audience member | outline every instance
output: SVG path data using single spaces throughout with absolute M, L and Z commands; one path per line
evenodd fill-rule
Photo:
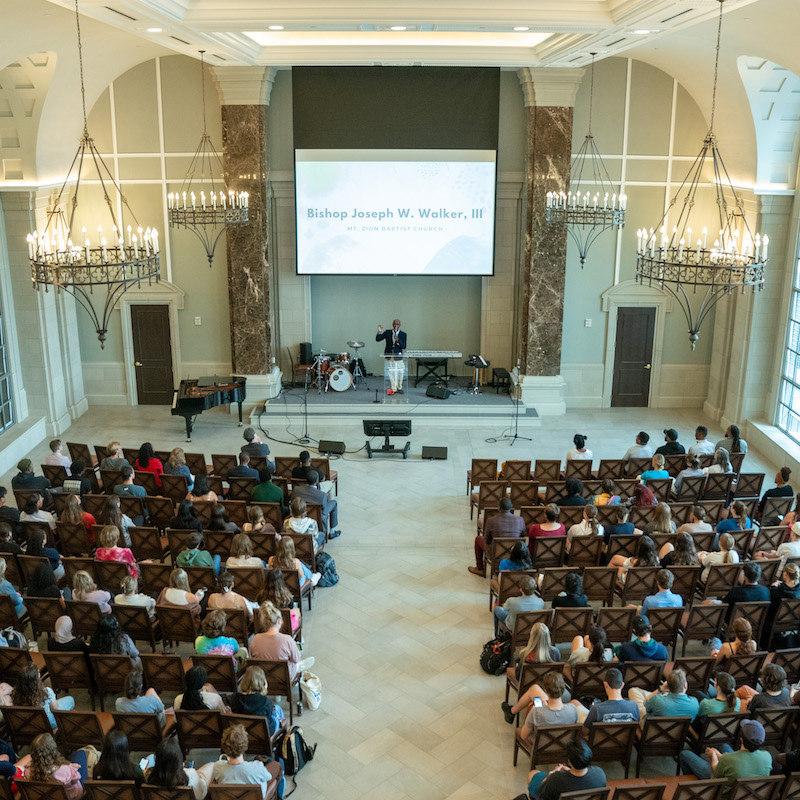
M 62 443 L 60 439 L 55 439 L 49 442 L 50 451 L 45 458 L 45 464 L 52 466 L 61 466 L 67 468 L 69 468 L 72 462 L 70 458 L 62 453 Z
M 589 709 L 588 715 L 583 723 L 583 735 L 588 738 L 592 725 L 596 722 L 601 723 L 620 723 L 640 720 L 640 710 L 636 702 L 624 699 L 623 694 L 624 683 L 621 671 L 615 667 L 611 667 L 604 673 L 603 686 L 607 700 L 600 701 L 596 700 Z
M 748 450 L 748 446 L 745 440 L 740 438 L 740 431 L 737 425 L 729 425 L 726 431 L 725 437 L 716 443 L 716 449 L 724 448 L 729 453 L 737 453 L 746 454 Z
M 695 444 L 688 449 L 688 454 L 698 457 L 704 455 L 712 455 L 715 449 L 713 445 L 707 438 L 708 434 L 708 430 L 706 426 L 700 425 L 696 427 L 695 436 Z
M 41 563 L 35 568 L 32 578 L 28 583 L 27 592 L 27 597 L 55 598 L 61 600 L 62 606 L 64 605 L 61 591 L 57 585 L 56 578 L 49 562 Z M 70 589 L 65 589 L 65 593 L 69 593 Z
M 265 798 L 270 779 L 278 781 L 280 786 L 283 781 L 283 771 L 280 763 L 269 756 L 263 756 L 250 762 L 243 759 L 249 744 L 249 737 L 243 725 L 237 724 L 226 727 L 222 734 L 221 749 L 227 760 L 213 762 L 212 775 L 214 783 L 225 785 L 238 784 L 259 785 Z
M 124 458 L 121 443 L 114 441 L 107 445 L 106 450 L 106 456 L 100 461 L 99 468 L 102 470 L 121 471 L 126 466 L 130 467 L 128 460 Z
M 632 496 L 629 501 L 629 504 L 633 506 L 653 506 L 658 504 L 658 500 L 651 490 L 645 485 L 640 483 L 634 487 Z
M 168 459 L 163 466 L 163 473 L 169 475 L 183 475 L 187 480 L 187 490 L 191 490 L 194 484 L 194 477 L 186 464 L 184 449 L 177 447 L 172 449 Z
M 259 470 L 259 481 L 253 489 L 252 494 L 252 499 L 254 502 L 277 503 L 283 508 L 285 507 L 285 497 L 282 489 L 272 482 L 273 471 L 266 467 Z
M 660 569 L 656 575 L 657 593 L 647 596 L 642 603 L 641 612 L 642 616 L 647 616 L 649 609 L 654 608 L 677 607 L 682 607 L 684 603 L 682 596 L 674 593 L 671 590 L 674 580 L 674 575 L 669 569 Z
M 195 479 L 193 487 L 189 491 L 186 497 L 186 501 L 207 501 L 217 503 L 219 499 L 216 493 L 211 488 L 207 476 L 203 475 L 198 475 Z
M 202 620 L 201 627 L 202 634 L 195 639 L 195 651 L 200 655 L 227 655 L 232 657 L 237 666 L 241 666 L 248 658 L 247 650 L 240 645 L 235 638 L 223 635 L 227 624 L 227 616 L 224 610 L 218 609 L 210 609 Z
M 193 594 L 190 590 L 187 573 L 183 569 L 177 568 L 170 573 L 169 586 L 163 588 L 157 599 L 157 606 L 162 605 L 183 608 L 187 606 L 198 620 L 201 612 L 200 603 L 206 592 L 205 586 Z
M 9 596 L 17 617 L 20 618 L 26 614 L 27 610 L 24 604 L 23 599 L 16 589 L 6 577 L 7 562 L 5 558 L 0 558 L 0 593 Z
M 784 565 L 781 580 L 775 582 L 770 589 L 771 605 L 764 626 L 765 637 L 769 635 L 780 605 L 782 601 L 800 599 L 800 567 L 797 563 L 789 562 Z M 800 638 L 796 632 L 776 632 L 771 642 L 764 640 L 764 649 L 772 650 L 793 648 L 800 644 Z
M 730 657 L 740 655 L 751 655 L 757 651 L 758 646 L 753 637 L 752 625 L 742 617 L 736 617 L 729 631 L 734 636 L 733 641 L 723 643 L 719 638 L 715 637 L 709 641 L 709 654 L 716 659 L 716 664 L 725 664 Z
M 174 710 L 197 710 L 226 711 L 226 705 L 222 697 L 211 684 L 207 683 L 207 670 L 201 666 L 192 666 L 184 675 L 185 688 L 183 693 L 177 695 L 174 701 Z
M 321 576 L 320 573 L 312 573 L 311 569 L 303 562 L 296 557 L 296 552 L 293 540 L 289 536 L 285 536 L 277 543 L 275 555 L 269 558 L 268 565 L 271 568 L 278 568 L 284 570 L 293 570 L 298 573 L 301 590 L 305 584 L 310 581 L 312 586 L 316 586 Z
M 609 505 L 619 505 L 621 497 L 616 492 L 614 481 L 610 477 L 603 480 L 601 487 L 602 491 L 591 500 L 591 504 L 596 506 Z
M 268 569 L 264 576 L 264 585 L 258 597 L 259 605 L 269 600 L 276 608 L 289 610 L 293 634 L 300 626 L 301 620 L 301 610 L 287 586 L 284 579 L 282 569 Z
M 91 514 L 82 510 L 82 504 L 79 494 L 72 493 L 67 495 L 66 502 L 62 511 L 60 513 L 59 522 L 83 526 L 87 536 L 89 543 L 93 545 L 95 541 L 93 526 L 97 524 L 96 518 Z M 113 499 L 119 502 L 119 498 L 115 497 Z
M 146 489 L 142 486 L 134 483 L 135 474 L 133 468 L 126 465 L 121 468 L 120 473 L 123 479 L 122 483 L 116 484 L 113 488 L 114 494 L 121 497 L 124 496 L 138 497 L 143 498 L 147 496 Z
M 144 781 L 144 776 L 139 765 L 130 755 L 128 739 L 123 731 L 113 728 L 104 737 L 102 751 L 98 760 L 93 769 L 92 776 L 95 781 L 134 781 L 138 788 Z M 164 723 L 160 722 L 163 728 Z
M 237 610 L 244 611 L 251 620 L 253 616 L 253 609 L 251 603 L 243 596 L 233 590 L 234 586 L 234 577 L 230 572 L 224 571 L 219 576 L 217 580 L 218 591 L 209 596 L 208 605 L 209 609 Z
M 604 788 L 606 784 L 606 777 L 602 769 L 591 764 L 592 752 L 588 745 L 582 739 L 575 739 L 566 745 L 566 764 L 560 764 L 548 774 L 534 769 L 529 774 L 528 794 L 532 800 L 559 800 L 565 793 Z
M 739 553 L 734 549 L 735 542 L 732 536 L 727 533 L 723 533 L 719 538 L 720 551 L 704 552 L 699 553 L 700 562 L 704 568 L 701 574 L 701 581 L 707 582 L 711 566 L 719 564 L 732 564 L 739 563 Z
M 747 516 L 745 504 L 736 499 L 732 504 L 728 512 L 729 516 L 719 522 L 716 528 L 717 533 L 723 533 L 735 530 L 746 530 L 752 528 L 752 520 Z
M 541 706 L 533 705 L 530 709 L 521 727 L 517 729 L 517 734 L 524 740 L 529 738 L 534 728 L 542 726 L 576 724 L 579 720 L 579 711 L 576 705 L 562 702 L 566 687 L 563 675 L 559 672 L 553 671 L 545 674 L 541 681 L 541 686 L 533 685 L 532 690 L 532 696 L 541 697 L 544 702 Z M 521 704 L 519 700 L 511 710 L 512 714 L 517 713 L 513 710 Z
M 604 536 L 604 540 L 607 546 L 613 536 L 633 535 L 636 530 L 634 525 L 629 520 L 630 511 L 626 505 L 618 505 L 614 510 L 614 521 L 605 527 Z
M 247 507 L 248 522 L 243 525 L 242 530 L 246 532 L 268 533 L 275 534 L 276 532 L 272 523 L 266 521 L 261 507 L 257 505 L 252 505 Z M 317 529 L 316 521 L 312 520 L 314 529 Z M 284 521 L 284 531 L 286 525 L 286 521 Z
M 627 474 L 630 460 L 636 458 L 651 458 L 653 454 L 652 448 L 648 444 L 650 438 L 648 433 L 642 431 L 637 434 L 634 445 L 628 449 L 622 458 L 626 465 L 625 470 Z
M 762 688 L 761 692 L 752 696 L 748 703 L 747 710 L 752 719 L 760 711 L 789 707 L 792 701 L 790 690 L 787 684 L 785 669 L 777 664 L 768 664 L 761 669 L 759 677 L 759 682 Z
M 700 561 L 693 538 L 690 533 L 679 531 L 676 534 L 673 540 L 674 544 L 668 542 L 661 549 L 659 553 L 661 560 L 661 567 L 668 568 L 674 566 L 700 566 Z
M 476 561 L 476 567 L 469 566 L 468 569 L 471 573 L 485 577 L 484 555 L 489 549 L 494 538 L 499 537 L 508 538 L 525 536 L 525 524 L 523 518 L 513 513 L 513 505 L 509 497 L 504 497 L 499 500 L 498 509 L 499 513 L 493 515 L 487 519 L 483 535 L 476 536 L 474 542 L 474 550 Z
M 634 639 L 624 643 L 620 646 L 618 656 L 620 662 L 641 661 L 661 661 L 665 662 L 669 659 L 665 646 L 652 639 L 652 627 L 647 616 L 639 615 L 633 621 L 632 628 L 634 635 Z
M 560 507 L 554 503 L 549 503 L 544 509 L 546 520 L 544 523 L 532 523 L 528 528 L 527 532 L 529 539 L 530 549 L 533 549 L 533 539 L 546 536 L 566 536 L 566 529 L 563 523 L 557 522 L 560 515 Z
M 73 621 L 71 617 L 67 615 L 59 616 L 55 623 L 53 636 L 48 637 L 47 646 L 48 651 L 61 652 L 82 652 L 88 655 L 88 643 L 74 636 L 73 631 Z
M 657 504 L 651 516 L 651 522 L 646 525 L 643 529 L 644 534 L 650 536 L 656 534 L 673 535 L 676 531 L 676 527 L 671 514 L 671 507 L 666 503 L 662 501 Z
M 734 472 L 729 457 L 729 452 L 723 448 L 718 448 L 715 452 L 713 461 L 711 465 L 703 469 L 704 475 L 721 474 L 730 474 Z
M 627 557 L 621 554 L 615 555 L 608 561 L 608 566 L 616 567 L 618 571 L 618 580 L 621 584 L 625 584 L 628 571 L 635 567 L 654 567 L 659 566 L 658 552 L 654 543 L 650 536 L 643 535 L 636 541 L 636 554 L 632 557 Z
M 769 498 L 790 497 L 794 495 L 794 491 L 792 487 L 788 482 L 792 471 L 791 468 L 785 466 L 778 471 L 775 476 L 776 487 L 765 491 L 758 505 L 756 518 L 761 519 L 766 503 Z
M 179 530 L 193 530 L 199 533 L 203 531 L 203 526 L 202 521 L 199 517 L 191 499 L 184 499 L 179 505 L 176 516 L 171 518 L 169 528 Z M 200 475 L 194 485 L 196 486 L 200 481 Z
M 147 771 L 146 778 L 148 784 L 171 789 L 184 786 L 188 786 L 192 789 L 194 800 L 204 800 L 207 794 L 213 768 L 214 762 L 210 762 L 199 769 L 184 766 L 183 754 L 179 743 L 175 737 L 165 737 L 158 745 L 155 752 L 155 762 L 153 767 Z
M 783 569 L 789 558 L 793 559 L 800 558 L 800 523 L 794 523 L 789 530 L 789 541 L 779 544 L 777 550 L 773 551 L 758 551 L 753 554 L 753 557 L 758 560 L 780 558 L 781 562 L 779 569 Z
M 586 505 L 586 499 L 583 495 L 583 484 L 581 480 L 574 478 L 568 478 L 565 482 L 565 494 L 558 498 L 555 502 L 557 506 L 581 506 Z
M 494 610 L 494 618 L 495 636 L 497 636 L 500 628 L 513 633 L 517 613 L 544 609 L 544 602 L 537 592 L 536 582 L 533 577 L 526 577 L 518 584 L 522 595 L 509 597 L 503 605 L 498 605 Z
M 282 714 L 282 710 L 274 705 L 268 696 L 268 683 L 264 672 L 259 666 L 249 666 L 246 670 L 240 682 L 238 691 L 229 696 L 229 703 L 232 713 L 266 717 L 270 736 L 274 735 L 278 726 L 278 716 Z
M 11 524 L 4 522 L 0 522 L 0 553 L 11 555 L 18 555 L 23 553 L 22 547 L 13 539 L 14 531 Z
M 238 465 L 228 468 L 226 475 L 227 478 L 246 478 L 259 480 L 259 471 L 249 465 L 251 457 L 248 452 L 241 451 L 238 456 Z
M 57 699 L 52 687 L 43 685 L 37 665 L 31 662 L 22 667 L 18 674 L 17 679 L 11 697 L 13 705 L 40 708 L 44 710 L 51 727 L 55 730 L 57 725 L 53 712 L 57 710 L 72 710 L 75 706 L 75 701 L 73 697 L 66 695 Z
M 251 458 L 256 457 L 262 457 L 267 458 L 267 466 L 271 469 L 274 475 L 275 469 L 275 462 L 269 460 L 270 450 L 267 444 L 262 442 L 259 436 L 252 427 L 246 427 L 243 432 L 243 437 L 246 443 L 241 448 L 241 452 L 246 452 Z
M 131 713 L 157 713 L 159 727 L 164 728 L 166 721 L 165 706 L 155 689 L 151 687 L 145 691 L 144 686 L 143 673 L 138 669 L 131 669 L 125 680 L 125 696 L 117 698 L 115 702 L 116 711 Z
M 765 586 L 759 585 L 761 574 L 761 568 L 759 564 L 754 562 L 746 562 L 742 569 L 744 583 L 740 585 L 734 585 L 723 598 L 722 603 L 728 604 L 729 608 L 726 617 L 726 621 L 730 619 L 736 604 L 740 602 L 765 602 L 770 600 L 769 589 Z
M 736 694 L 735 679 L 728 673 L 720 671 L 716 673 L 712 686 L 712 691 L 710 695 L 705 695 L 701 697 L 702 693 L 696 695 L 700 701 L 698 716 L 693 722 L 693 727 L 700 732 L 704 720 L 707 716 L 725 713 L 739 713 L 741 706 L 741 700 Z
M 289 516 L 284 519 L 283 526 L 283 532 L 292 532 L 300 534 L 309 534 L 314 536 L 315 546 L 320 548 L 324 543 L 324 534 L 319 529 L 316 520 L 307 515 L 307 502 L 301 497 L 294 497 L 289 504 Z
M 714 529 L 711 524 L 705 522 L 706 512 L 704 508 L 700 506 L 691 506 L 689 517 L 689 521 L 678 527 L 676 532 L 679 534 L 685 533 L 692 534 L 710 532 Z
M 329 498 L 319 487 L 319 474 L 316 470 L 309 468 L 306 472 L 306 483 L 297 482 L 293 483 L 292 499 L 299 496 L 309 504 L 317 504 L 322 506 L 322 527 L 324 532 L 328 533 L 329 538 L 335 538 L 340 535 L 341 531 L 337 530 L 338 522 L 338 502 Z
M 221 567 L 221 557 L 218 553 L 213 555 L 206 550 L 202 549 L 204 544 L 203 534 L 196 531 L 189 535 L 186 541 L 186 549 L 180 552 L 177 557 L 175 563 L 178 568 L 197 567 L 212 567 L 215 575 L 218 575 Z
M 583 636 L 575 636 L 571 644 L 571 651 L 568 661 L 571 668 L 578 663 L 591 662 L 599 664 L 608 661 L 614 661 L 613 651 L 607 639 L 605 630 L 599 625 L 594 624 L 589 627 L 589 633 Z
M 303 658 L 292 636 L 281 632 L 283 618 L 281 612 L 270 601 L 262 603 L 256 614 L 259 632 L 252 636 L 249 642 L 251 658 L 258 660 L 270 660 L 287 661 L 290 679 L 294 680 L 296 673 L 302 673 L 311 668 L 315 662 L 314 656 Z
M 18 509 L 10 507 L 6 504 L 7 490 L 5 486 L 0 486 L 0 522 L 8 523 L 16 535 L 19 531 L 20 513 Z
M 55 548 L 46 546 L 47 534 L 44 528 L 37 526 L 28 529 L 27 545 L 26 552 L 28 556 L 46 557 L 48 560 L 57 580 L 61 580 L 64 576 L 65 570 L 61 562 L 61 556 Z
M 144 442 L 141 446 L 136 460 L 133 465 L 134 469 L 143 472 L 151 472 L 155 477 L 157 486 L 161 488 L 161 476 L 164 471 L 163 464 L 155 455 L 152 445 L 148 442 Z
M 299 453 L 299 465 L 292 469 L 292 479 L 303 479 L 308 468 L 312 467 L 312 460 L 311 455 L 308 450 L 304 450 Z M 320 489 L 327 494 L 329 500 L 333 500 L 335 486 L 332 480 L 324 480 L 321 478 L 319 484 Z
M 691 454 L 686 456 L 685 466 L 678 474 L 675 479 L 674 486 L 674 491 L 677 496 L 680 496 L 683 480 L 687 478 L 698 477 L 703 477 L 704 475 L 699 458 L 695 455 Z
M 574 448 L 567 451 L 565 462 L 566 463 L 573 460 L 581 460 L 592 461 L 593 457 L 592 451 L 586 448 L 585 444 L 588 437 L 580 434 L 576 434 L 573 438 Z
M 101 530 L 98 538 L 100 546 L 95 550 L 95 558 L 99 560 L 120 562 L 125 563 L 128 567 L 129 574 L 135 578 L 138 578 L 139 574 L 135 556 L 129 548 L 119 547 L 120 532 L 114 525 L 106 525 Z
M 70 476 L 64 480 L 62 487 L 63 492 L 68 493 L 74 493 L 80 495 L 91 493 L 93 486 L 88 474 L 90 467 L 80 460 L 77 460 L 71 463 L 70 472 Z
M 121 506 L 120 497 L 116 495 L 109 495 L 106 500 L 102 522 L 107 525 L 113 525 L 120 531 L 122 541 L 125 547 L 131 547 L 130 529 L 137 525 L 127 514 L 122 513 Z
M 634 687 L 629 690 L 629 699 L 633 700 L 639 707 L 640 713 L 640 719 L 642 723 L 646 714 L 655 717 L 666 717 L 687 716 L 694 720 L 699 712 L 699 700 L 687 694 L 688 686 L 685 673 L 682 669 L 673 669 L 658 690 L 648 693 L 642 689 Z
M 52 735 L 47 732 L 36 736 L 31 743 L 31 747 L 27 763 L 24 758 L 18 764 L 18 768 L 25 764 L 25 777 L 32 781 L 61 783 L 69 800 L 76 800 L 84 795 L 83 783 L 88 777 L 86 752 L 82 750 L 71 752 L 69 761 L 63 758 Z
M 669 472 L 664 468 L 665 462 L 665 458 L 663 454 L 657 452 L 653 457 L 651 461 L 651 468 L 645 471 L 639 476 L 639 480 L 646 485 L 648 480 L 655 479 L 664 479 L 669 478 Z
M 130 636 L 123 631 L 115 617 L 109 614 L 105 614 L 100 617 L 94 633 L 91 638 L 89 649 L 90 653 L 106 655 L 127 655 L 131 659 L 131 669 L 141 669 L 141 661 L 139 652 Z
M 545 623 L 535 623 L 531 628 L 526 646 L 521 649 L 515 659 L 515 665 L 513 669 L 509 668 L 509 674 L 513 673 L 518 680 L 524 664 L 538 663 L 561 662 L 561 657 L 559 651 L 552 643 L 550 631 Z
M 118 594 L 114 597 L 115 606 L 143 607 L 147 609 L 148 614 L 151 619 L 155 619 L 155 607 L 156 603 L 155 599 L 144 593 L 139 593 L 137 579 L 131 575 L 127 575 L 122 580 L 120 586 L 122 593 Z
M 52 532 L 56 528 L 54 516 L 50 512 L 43 510 L 44 496 L 40 493 L 34 492 L 27 496 L 22 513 L 20 515 L 20 522 L 37 522 L 47 526 Z
M 265 566 L 264 560 L 254 555 L 254 548 L 251 538 L 245 533 L 239 533 L 234 535 L 231 544 L 230 555 L 226 562 L 226 568 L 250 567 L 257 568 Z
M 35 476 L 31 460 L 27 458 L 23 458 L 17 465 L 19 472 L 12 479 L 12 489 L 17 490 L 32 490 L 47 496 L 52 483 L 46 478 L 42 476 Z
M 565 579 L 565 590 L 557 595 L 552 602 L 552 608 L 567 607 L 586 607 L 589 605 L 587 597 L 583 592 L 582 579 L 578 573 L 569 573 Z
M 664 429 L 665 444 L 656 449 L 655 453 L 665 456 L 670 455 L 681 455 L 686 453 L 685 448 L 678 441 L 678 432 L 674 429 Z
M 586 505 L 583 510 L 582 518 L 581 522 L 571 526 L 567 533 L 567 538 L 566 549 L 569 550 L 574 537 L 593 536 L 603 536 L 604 532 L 604 527 L 597 520 L 598 511 L 594 505 Z
M 211 513 L 209 523 L 204 527 L 208 531 L 219 531 L 231 533 L 239 533 L 240 529 L 238 525 L 230 521 L 226 507 L 220 503 L 215 503 L 211 509 Z

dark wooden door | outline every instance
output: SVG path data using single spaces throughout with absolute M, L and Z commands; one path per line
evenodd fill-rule
M 173 377 L 169 309 L 167 305 L 131 305 L 131 312 L 133 345 L 138 404 L 171 404 L 174 386 Z
M 618 310 L 611 406 L 644 407 L 648 405 L 649 398 L 655 318 L 655 308 L 621 307 Z

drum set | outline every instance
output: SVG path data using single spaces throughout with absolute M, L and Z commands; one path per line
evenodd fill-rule
M 338 353 L 322 352 L 315 355 L 312 364 L 313 385 L 317 388 L 318 392 L 326 391 L 330 388 L 337 392 L 342 392 L 352 387 L 356 389 L 359 383 L 364 382 L 365 378 L 359 354 L 359 350 L 365 346 L 364 342 L 353 340 L 346 343 L 355 352 L 354 356 L 348 351 Z

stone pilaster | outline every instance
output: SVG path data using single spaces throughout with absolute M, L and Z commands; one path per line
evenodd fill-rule
M 547 192 L 568 191 L 571 161 L 573 105 L 584 70 L 526 68 L 519 71 L 527 113 L 525 250 L 521 283 L 522 297 L 520 308 L 520 367 L 523 402 L 537 408 L 540 414 L 564 414 L 564 381 L 560 374 L 567 243 L 567 229 L 550 227 L 545 220 Z
M 222 99 L 223 163 L 226 177 L 237 189 L 249 192 L 249 224 L 227 229 L 227 241 L 232 367 L 234 373 L 251 376 L 265 385 L 271 382 L 274 369 L 272 346 L 272 269 L 270 264 L 267 195 L 266 133 L 269 96 L 275 72 L 262 67 L 246 68 L 215 68 L 215 75 Z

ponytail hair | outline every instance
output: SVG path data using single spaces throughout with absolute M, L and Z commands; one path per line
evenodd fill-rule
M 747 527 L 747 520 L 746 509 L 743 503 L 737 500 L 732 503 L 732 510 L 738 519 L 739 527 L 740 530 L 745 530 Z
M 720 536 L 719 542 L 719 546 L 726 551 L 724 557 L 723 563 L 730 563 L 731 561 L 730 554 L 736 544 L 731 534 L 725 533 Z
M 597 535 L 599 532 L 599 524 L 597 520 L 598 511 L 595 505 L 588 505 L 584 507 L 584 515 L 591 529 L 593 535 Z
M 735 712 L 737 701 L 735 679 L 729 673 L 723 672 L 718 672 L 715 679 L 717 688 L 725 695 L 726 707 L 726 711 L 730 713 Z
M 588 636 L 592 649 L 588 661 L 599 664 L 605 660 L 605 651 L 609 646 L 605 630 L 599 625 L 594 624 L 590 627 Z
M 730 430 L 732 442 L 732 446 L 731 453 L 741 453 L 740 429 L 735 425 L 731 425 Z

